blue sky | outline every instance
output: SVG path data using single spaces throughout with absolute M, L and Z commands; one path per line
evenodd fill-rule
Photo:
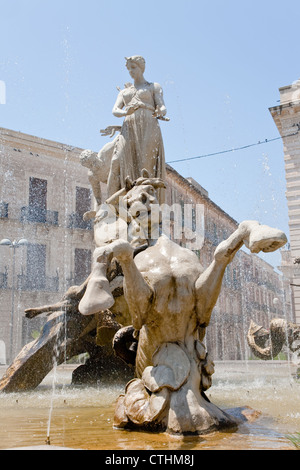
M 98 150 L 110 139 L 100 136 L 99 130 L 111 124 L 120 124 L 120 120 L 112 116 L 111 111 L 117 95 L 117 88 L 130 80 L 125 65 L 124 56 L 140 54 L 146 58 L 146 80 L 158 82 L 162 85 L 170 122 L 161 122 L 167 162 L 220 151 L 262 141 L 279 135 L 268 108 L 276 105 L 279 99 L 279 87 L 291 84 L 300 77 L 299 56 L 300 1 L 256 0 L 249 2 L 238 1 L 166 0 L 143 2 L 134 0 L 109 2 L 100 0 L 0 0 L 0 39 L 1 43 L 0 78 L 6 84 L 6 104 L 0 104 L 0 126 L 80 147 Z M 212 157 L 171 164 L 183 176 L 191 176 L 207 189 L 210 197 L 236 220 L 253 219 L 278 227 L 288 232 L 288 226 L 282 140 L 244 150 Z M 276 265 L 279 258 L 269 255 L 264 259 Z

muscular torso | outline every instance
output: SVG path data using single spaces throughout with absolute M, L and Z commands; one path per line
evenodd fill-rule
M 159 346 L 166 342 L 177 342 L 185 344 L 187 338 L 193 337 L 197 327 L 197 322 L 195 308 L 195 282 L 203 270 L 196 255 L 189 250 L 180 247 L 165 237 L 160 237 L 156 245 L 139 254 L 135 259 L 137 267 L 154 291 L 153 301 L 147 315 L 145 323 L 140 331 L 139 348 L 137 359 L 137 370 L 141 373 L 146 366 L 151 364 L 152 356 Z

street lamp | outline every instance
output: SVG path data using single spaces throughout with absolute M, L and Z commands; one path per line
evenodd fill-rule
M 15 259 L 16 249 L 20 247 L 21 246 L 25 246 L 29 244 L 28 240 L 24 239 L 20 239 L 19 241 L 13 240 L 15 241 L 12 241 L 8 239 L 4 239 L 0 241 L 0 245 L 3 246 L 7 246 L 12 249 L 13 249 L 13 259 L 12 280 L 12 291 L 11 312 L 11 319 L 10 340 L 10 360 L 12 363 L 13 355 L 13 338 L 14 306 L 15 284 Z

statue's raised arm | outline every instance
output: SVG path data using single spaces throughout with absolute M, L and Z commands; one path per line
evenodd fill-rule
M 169 120 L 169 119 L 165 117 L 167 112 L 163 97 L 163 92 L 162 87 L 157 83 L 153 83 L 154 92 L 155 106 L 155 110 L 153 116 L 164 120 Z

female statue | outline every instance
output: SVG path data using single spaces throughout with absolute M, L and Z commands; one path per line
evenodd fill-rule
M 101 135 L 113 137 L 116 132 L 121 132 L 113 140 L 105 145 L 97 154 L 91 150 L 84 150 L 80 156 L 81 164 L 89 169 L 89 178 L 96 201 L 96 212 L 103 202 L 100 182 L 107 185 L 107 195 L 108 199 L 126 186 L 126 178 L 132 181 L 137 180 L 145 169 L 150 178 L 165 180 L 165 159 L 163 141 L 158 120 L 170 121 L 165 117 L 166 109 L 163 98 L 162 87 L 157 83 L 150 83 L 144 79 L 145 61 L 142 56 L 133 56 L 126 59 L 126 66 L 135 84 L 126 83 L 124 89 L 120 91 L 112 111 L 114 116 L 125 118 L 122 126 L 109 126 L 105 129 L 100 131 Z M 157 191 L 158 203 L 164 203 L 164 189 L 160 187 Z
M 169 120 L 165 116 L 166 112 L 161 85 L 157 83 L 150 83 L 144 79 L 145 63 L 144 57 L 139 56 L 126 57 L 126 65 L 130 75 L 134 79 L 134 84 L 126 84 L 124 89 L 120 91 L 113 109 L 113 116 L 125 118 L 120 133 L 114 143 L 113 153 L 108 178 L 108 198 L 125 186 L 125 180 L 127 176 L 133 181 L 140 177 L 142 169 L 146 169 L 150 177 L 165 179 L 165 159 L 163 142 L 158 119 Z M 159 198 L 161 203 L 163 197 L 161 193 Z

